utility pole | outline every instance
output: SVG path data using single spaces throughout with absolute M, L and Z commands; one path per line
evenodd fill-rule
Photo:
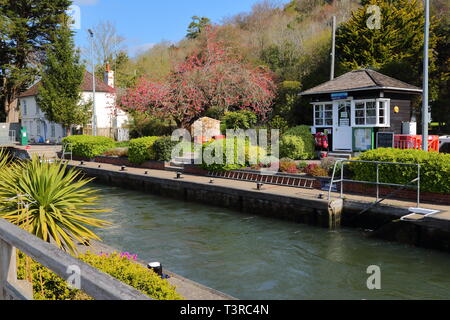
M 336 37 L 336 16 L 333 16 L 332 29 L 332 44 L 331 63 L 331 73 L 330 80 L 333 80 L 335 76 L 335 55 Z
M 422 118 L 422 150 L 428 151 L 428 136 L 429 116 L 428 118 L 429 107 L 428 103 L 429 97 L 428 71 L 429 65 L 429 25 L 430 21 L 429 16 L 429 0 L 424 0 L 425 4 L 425 26 L 424 49 L 423 76 L 423 95 Z
M 94 34 L 92 30 L 88 29 L 91 39 L 91 49 L 92 67 L 93 87 L 93 105 L 92 126 L 92 134 L 93 136 L 97 136 L 97 126 L 96 105 L 96 90 L 95 71 L 95 67 L 94 46 Z

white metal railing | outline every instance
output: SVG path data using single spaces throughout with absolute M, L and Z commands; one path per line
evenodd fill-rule
M 16 249 L 22 252 L 36 261 L 40 263 L 64 279 L 72 275 L 74 270 L 79 270 L 79 278 L 80 290 L 97 300 L 151 300 L 151 298 L 137 290 L 96 269 L 89 265 L 61 250 L 54 245 L 45 242 L 26 231 L 0 218 L 0 300 L 32 300 L 32 290 L 30 285 L 25 281 L 17 281 Z
M 64 145 L 63 143 L 62 155 L 62 159 L 65 160 L 66 160 L 66 155 L 70 155 L 70 159 L 72 162 L 73 158 L 73 144 L 71 143 L 65 143 Z
M 417 188 L 417 207 L 420 208 L 420 180 L 421 168 L 420 164 L 404 163 L 383 162 L 375 161 L 371 161 L 349 160 L 341 159 L 336 161 L 333 172 L 328 194 L 328 199 L 331 200 L 331 194 L 334 183 L 340 183 L 340 194 L 341 200 L 344 196 L 344 182 L 350 182 L 362 184 L 367 184 L 376 185 L 376 205 L 387 198 L 385 198 L 380 201 L 380 186 L 386 186 L 397 187 L 401 189 L 408 188 Z M 400 184 L 380 182 L 380 165 L 394 165 L 409 166 L 413 166 L 417 167 L 417 177 L 412 180 L 406 184 Z M 357 163 L 374 164 L 376 167 L 376 181 L 361 181 L 349 179 L 344 179 L 344 169 L 346 163 Z M 341 176 L 339 180 L 335 180 L 336 171 L 340 165 L 340 172 Z

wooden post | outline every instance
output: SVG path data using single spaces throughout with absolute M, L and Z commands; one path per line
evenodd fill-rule
M 335 199 L 337 200 L 330 201 L 329 204 L 328 208 L 329 218 L 329 228 L 331 229 L 335 229 L 340 227 L 341 223 L 341 218 L 343 207 L 343 199 Z
M 5 300 L 9 297 L 6 291 L 6 287 L 8 282 L 14 282 L 17 280 L 16 265 L 16 256 L 15 249 L 10 245 L 6 242 L 0 239 L 0 300 Z

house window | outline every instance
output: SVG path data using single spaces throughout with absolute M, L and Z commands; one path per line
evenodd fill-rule
M 26 116 L 27 114 L 27 105 L 25 100 L 23 100 L 22 103 L 23 111 L 23 115 Z
M 40 124 L 41 123 L 37 122 L 37 127 L 36 125 L 37 130 L 36 128 L 37 136 L 39 136 L 41 135 L 41 129 Z
M 51 137 L 54 138 L 55 136 L 55 125 L 53 124 L 51 124 Z
M 314 109 L 315 121 L 314 119 L 315 126 L 331 126 L 333 123 L 333 105 L 331 104 L 318 104 L 314 105 Z
M 389 100 L 364 100 L 360 101 L 355 101 L 355 106 L 354 110 L 355 114 L 354 119 L 356 126 L 382 126 L 389 125 L 388 120 L 388 116 Z

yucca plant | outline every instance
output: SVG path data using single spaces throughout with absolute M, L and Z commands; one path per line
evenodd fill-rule
M 98 200 L 95 190 L 86 186 L 93 179 L 87 179 L 81 176 L 81 172 L 72 168 L 68 169 L 66 164 L 61 162 L 49 163 L 34 157 L 31 161 L 4 163 L 2 168 L 3 158 L 0 153 L 0 217 L 26 230 L 47 242 L 53 242 L 62 249 L 74 253 L 78 252 L 76 242 L 88 244 L 90 240 L 101 240 L 89 227 L 106 227 L 108 223 L 95 217 L 96 214 L 107 211 L 97 208 Z

